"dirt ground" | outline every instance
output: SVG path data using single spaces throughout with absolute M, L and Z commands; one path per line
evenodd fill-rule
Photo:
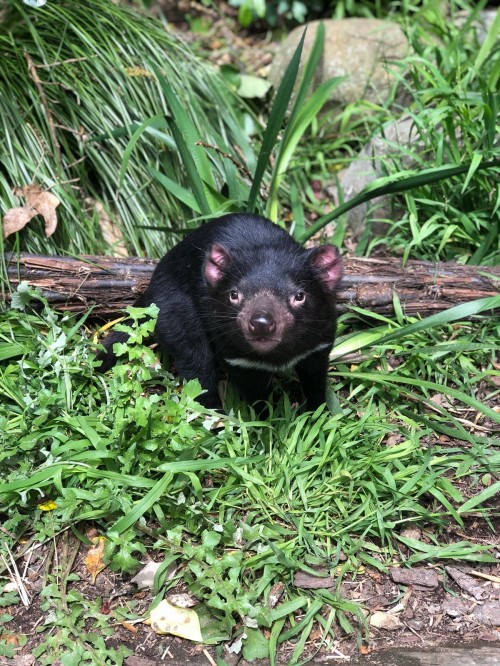
M 492 526 L 495 536 L 483 520 L 470 519 L 463 532 L 451 527 L 446 537 L 451 543 L 464 538 L 479 544 L 491 544 L 490 552 L 499 556 L 498 564 L 444 562 L 431 566 L 424 564 L 411 568 L 395 568 L 384 574 L 374 569 L 361 570 L 352 581 L 347 579 L 341 584 L 341 598 L 358 602 L 369 612 L 370 624 L 369 635 L 358 644 L 356 636 L 345 634 L 339 626 L 335 627 L 336 638 L 321 646 L 321 629 L 314 628 L 306 647 L 306 655 L 313 657 L 316 664 L 333 661 L 343 663 L 362 655 L 373 655 L 386 648 L 424 649 L 450 643 L 457 644 L 481 641 L 500 647 L 500 519 Z M 81 579 L 68 585 L 66 596 L 73 590 L 78 590 L 86 600 L 102 599 L 101 613 L 108 613 L 113 632 L 106 642 L 107 647 L 127 646 L 134 653 L 123 662 L 128 666 L 153 666 L 160 664 L 210 665 L 217 662 L 216 649 L 171 636 L 157 635 L 146 623 L 119 623 L 112 611 L 118 607 L 127 608 L 130 602 L 135 602 L 134 615 L 146 614 L 153 598 L 152 589 L 140 590 L 127 578 L 115 574 L 106 569 L 99 573 L 94 583 L 85 562 L 87 548 L 71 537 L 63 550 L 73 564 L 71 571 Z M 0 658 L 0 665 L 27 666 L 38 663 L 31 652 L 47 638 L 47 631 L 38 633 L 48 614 L 41 607 L 44 598 L 39 594 L 46 582 L 47 564 L 57 561 L 59 569 L 71 573 L 65 561 L 51 556 L 52 543 L 47 543 L 30 555 L 24 582 L 32 602 L 27 608 L 20 604 L 2 609 L 14 617 L 5 627 L 1 638 L 11 637 L 10 644 L 15 644 L 16 637 L 27 636 L 27 644 L 18 647 L 14 659 Z M 294 585 L 303 589 L 336 584 L 333 579 L 315 577 L 298 573 L 295 578 Z M 278 663 L 288 663 L 295 646 L 291 641 L 279 646 Z M 225 645 L 221 655 L 229 666 L 238 663 L 238 655 L 228 651 Z M 413 527 L 413 538 L 418 538 L 418 531 Z M 240 666 L 247 662 L 240 660 Z

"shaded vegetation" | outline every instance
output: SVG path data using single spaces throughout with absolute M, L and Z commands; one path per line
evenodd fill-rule
M 172 238 L 154 230 L 184 228 L 187 216 L 184 208 L 150 178 L 145 167 L 157 168 L 178 179 L 182 178 L 177 151 L 171 136 L 156 130 L 150 118 L 161 119 L 169 110 L 150 68 L 156 67 L 169 81 L 189 115 L 207 142 L 237 144 L 246 163 L 252 168 L 254 153 L 248 143 L 242 116 L 246 117 L 254 130 L 251 119 L 212 67 L 199 61 L 181 41 L 158 22 L 111 2 L 99 0 L 49 2 L 42 9 L 32 9 L 15 0 L 9 0 L 3 20 L 0 48 L 3 55 L 0 76 L 0 108 L 2 140 L 0 144 L 0 204 L 2 212 L 19 203 L 12 193 L 12 187 L 37 182 L 45 189 L 49 188 L 62 202 L 59 211 L 60 223 L 55 235 L 49 241 L 43 237 L 40 228 L 32 224 L 19 240 L 25 251 L 55 253 L 60 249 L 75 253 L 97 253 L 109 251 L 102 237 L 94 200 L 102 202 L 115 223 L 119 224 L 131 253 L 161 256 Z M 128 160 L 127 172 L 119 179 L 125 148 L 134 131 L 148 120 L 147 138 Z M 9 239 L 7 249 L 14 246 Z

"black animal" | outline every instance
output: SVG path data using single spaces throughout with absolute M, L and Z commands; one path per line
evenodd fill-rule
M 295 367 L 310 410 L 325 402 L 328 358 L 335 337 L 335 289 L 341 277 L 342 263 L 338 250 L 330 244 L 311 249 L 304 249 L 283 230 L 268 220 L 253 214 L 230 214 L 206 223 L 191 233 L 164 256 L 155 269 L 150 284 L 134 305 L 142 308 L 154 303 L 160 308 L 154 335 L 161 349 L 173 359 L 178 373 L 186 379 L 198 378 L 206 392 L 198 400 L 207 407 L 221 408 L 218 390 L 218 369 L 223 366 L 242 398 L 250 402 L 264 400 L 269 396 L 273 373 Z M 103 361 L 101 369 L 106 370 L 114 364 L 113 343 L 126 340 L 127 334 L 113 331 L 104 340 L 105 351 L 98 355 Z

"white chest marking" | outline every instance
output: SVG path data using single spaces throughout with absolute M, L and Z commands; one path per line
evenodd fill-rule
M 322 343 L 305 352 L 294 357 L 285 363 L 279 364 L 269 363 L 265 361 L 248 359 L 246 358 L 227 358 L 223 360 L 230 365 L 245 368 L 263 370 L 273 372 L 283 372 L 291 369 L 300 361 L 306 358 L 313 353 L 331 347 L 331 343 Z

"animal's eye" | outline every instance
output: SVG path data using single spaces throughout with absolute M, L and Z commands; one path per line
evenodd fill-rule
M 305 301 L 306 295 L 304 291 L 299 290 L 293 295 L 292 300 L 295 303 L 301 303 Z
M 231 289 L 229 293 L 229 300 L 233 303 L 237 303 L 239 302 L 240 296 L 238 290 L 234 289 Z

